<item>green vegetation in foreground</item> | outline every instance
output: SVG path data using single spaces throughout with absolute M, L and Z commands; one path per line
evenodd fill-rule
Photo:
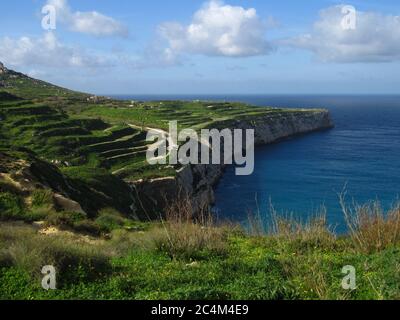
M 396 226 L 400 221 L 400 214 L 398 208 L 386 215 L 376 205 L 361 208 L 358 212 L 359 223 L 349 237 L 335 237 L 327 228 L 323 218 L 316 219 L 304 226 L 291 221 L 278 220 L 271 235 L 251 235 L 234 226 L 215 226 L 210 219 L 193 220 L 187 214 L 171 217 L 162 223 L 140 223 L 119 217 L 115 212 L 104 212 L 94 223 L 104 231 L 103 236 L 97 237 L 69 231 L 52 231 L 41 226 L 12 222 L 0 224 L 0 299 L 400 299 L 400 275 L 398 271 L 400 260 L 400 234 Z M 57 266 L 57 290 L 47 292 L 41 288 L 41 266 L 50 264 Z M 357 272 L 357 289 L 353 291 L 342 290 L 341 283 L 344 276 L 341 272 L 345 265 L 353 265 Z M 75 216 L 72 223 L 76 223 L 83 217 Z
M 49 189 L 24 190 L 18 183 L 18 171 L 5 180 L 0 180 L 0 260 L 0 299 L 400 299 L 400 276 L 398 270 L 400 262 L 400 211 L 399 206 L 384 214 L 378 205 L 360 207 L 354 215 L 348 215 L 352 233 L 346 237 L 337 237 L 328 230 L 323 216 L 305 225 L 277 218 L 272 233 L 264 232 L 257 220 L 250 222 L 250 233 L 231 225 L 215 225 L 209 215 L 193 218 L 186 200 L 182 199 L 169 209 L 164 222 L 140 222 L 136 219 L 131 219 L 112 208 L 100 209 L 96 215 L 89 216 L 81 212 L 62 210 L 56 207 L 53 192 Z M 57 290 L 47 292 L 41 288 L 41 268 L 45 265 L 55 265 L 57 272 Z M 347 265 L 355 266 L 357 273 L 357 291 L 346 291 L 341 288 L 342 268 Z M 0 161 L 0 173 L 4 168 L 6 161 Z

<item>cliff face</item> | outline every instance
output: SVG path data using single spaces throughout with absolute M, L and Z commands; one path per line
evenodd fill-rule
M 140 201 L 140 206 L 145 213 L 145 216 L 153 219 L 159 217 L 165 207 L 177 200 L 179 197 L 187 195 L 191 200 L 194 213 L 198 212 L 214 202 L 214 193 L 213 188 L 223 174 L 224 169 L 224 165 L 190 165 L 182 168 L 175 177 L 143 181 L 133 183 L 134 188 Z M 234 129 L 255 129 L 255 143 L 258 145 L 274 143 L 280 140 L 294 136 L 319 130 L 328 129 L 334 127 L 328 110 L 319 110 L 309 111 L 291 112 L 285 112 L 278 115 L 261 117 L 257 119 L 236 121 L 234 124 L 221 123 L 220 128 L 228 127 Z

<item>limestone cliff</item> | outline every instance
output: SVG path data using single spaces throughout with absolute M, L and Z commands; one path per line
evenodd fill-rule
M 197 212 L 203 208 L 210 205 L 214 202 L 214 193 L 213 188 L 223 174 L 224 169 L 224 165 L 190 165 L 184 167 L 178 171 L 176 176 L 146 181 L 140 181 L 132 183 L 140 201 L 140 207 L 144 210 L 146 218 L 157 218 L 162 214 L 164 207 L 181 196 L 188 195 L 191 199 L 194 212 Z M 299 110 L 297 111 L 280 113 L 255 119 L 250 117 L 248 120 L 240 120 L 233 122 L 225 121 L 218 124 L 218 128 L 243 129 L 255 129 L 255 141 L 257 145 L 268 144 L 273 143 L 286 138 L 319 130 L 328 129 L 334 127 L 328 110 Z

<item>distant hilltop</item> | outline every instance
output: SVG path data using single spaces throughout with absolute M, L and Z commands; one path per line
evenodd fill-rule
M 66 89 L 41 80 L 35 79 L 27 75 L 8 68 L 0 61 L 0 90 L 5 91 L 17 97 L 24 99 L 30 99 L 39 98 L 74 97 L 80 99 L 85 99 L 90 95 L 83 93 L 77 92 Z

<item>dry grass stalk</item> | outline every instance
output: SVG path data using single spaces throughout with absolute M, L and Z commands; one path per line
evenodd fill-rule
M 356 246 L 364 252 L 368 252 L 380 251 L 391 246 L 398 244 L 400 240 L 400 203 L 395 204 L 391 209 L 385 212 L 379 201 L 373 201 L 364 205 L 353 204 L 350 208 L 346 203 L 346 193 L 344 190 L 339 196 L 341 205 L 349 231 L 350 235 Z

